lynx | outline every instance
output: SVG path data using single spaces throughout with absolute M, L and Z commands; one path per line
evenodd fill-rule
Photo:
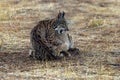
M 31 48 L 29 55 L 30 53 L 30 56 L 34 57 L 39 60 L 46 60 L 46 59 L 48 60 L 60 58 L 62 56 L 63 56 L 65 55 L 61 53 L 65 53 L 64 52 L 69 55 L 69 53 L 67 51 L 72 48 L 73 48 L 73 45 L 72 38 L 69 34 L 68 32 L 69 32 L 68 26 L 66 20 L 64 16 L 65 16 L 65 12 L 59 12 L 56 18 L 52 19 L 44 20 L 40 21 L 31 31 L 30 35 L 30 39 L 32 47 L 32 50 Z

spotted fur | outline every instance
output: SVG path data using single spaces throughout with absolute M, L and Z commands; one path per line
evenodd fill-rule
M 42 60 L 46 60 L 46 59 L 48 60 L 60 58 L 60 52 L 62 51 L 66 51 L 73 46 L 72 41 L 68 33 L 69 29 L 68 28 L 67 23 L 64 17 L 65 15 L 65 13 L 63 12 L 59 12 L 56 18 L 52 19 L 44 20 L 41 21 L 31 30 L 30 37 L 32 48 L 30 51 L 30 56 L 35 57 L 37 59 Z

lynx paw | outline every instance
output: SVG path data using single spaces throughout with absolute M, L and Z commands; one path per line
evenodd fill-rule
M 70 48 L 68 51 L 71 55 L 76 56 L 74 55 L 79 55 L 80 51 L 78 48 Z
M 70 57 L 72 55 L 70 53 L 65 51 L 61 51 L 60 53 L 60 57 Z

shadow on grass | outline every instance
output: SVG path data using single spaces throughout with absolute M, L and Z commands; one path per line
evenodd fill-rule
M 76 60 L 79 61 L 77 60 L 82 61 L 80 60 L 81 58 L 81 53 L 75 56 L 76 55 L 70 56 L 72 57 L 68 57 L 58 60 L 44 61 L 42 61 L 31 58 L 28 56 L 28 52 L 21 52 L 7 53 L 0 52 L 0 63 L 1 71 L 4 72 L 10 72 L 8 71 L 13 72 L 17 70 L 20 70 L 21 72 L 23 71 L 27 71 L 31 69 L 29 68 L 39 65 L 39 67 L 43 68 L 44 67 L 45 69 L 46 65 L 47 62 L 47 67 L 49 64 L 49 67 L 56 67 L 59 66 L 55 64 L 57 64 L 64 66 L 64 67 L 68 65 L 68 62 L 72 63 L 76 63 Z

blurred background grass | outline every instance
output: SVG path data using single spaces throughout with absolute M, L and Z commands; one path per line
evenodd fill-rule
M 8 66 L 4 68 L 0 68 L 0 70 L 4 70 L 2 72 L 6 72 L 10 73 L 10 69 L 14 76 L 14 74 L 22 75 L 22 80 L 26 75 L 31 76 L 31 80 L 34 77 L 45 78 L 46 77 L 50 79 L 56 78 L 59 79 L 63 80 L 69 78 L 81 79 L 94 80 L 119 80 L 120 78 L 117 76 L 120 74 L 120 70 L 118 68 L 114 69 L 113 67 L 104 65 L 106 64 L 103 63 L 106 62 L 106 53 L 113 51 L 118 51 L 119 53 L 120 47 L 120 1 L 118 0 L 0 0 L 0 45 L 1 51 L 0 49 L 1 60 L 3 59 L 0 64 L 3 66 Z M 28 62 L 24 62 L 27 61 L 21 58 L 26 58 L 30 45 L 29 34 L 32 28 L 36 25 L 38 21 L 49 18 L 54 18 L 60 10 L 61 11 L 65 11 L 66 13 L 66 20 L 68 21 L 70 30 L 70 34 L 72 35 L 75 45 L 75 47 L 79 48 L 83 53 L 82 58 L 83 56 L 82 62 L 78 57 L 74 60 L 69 60 L 61 62 L 46 62 L 47 64 L 42 63 L 34 61 L 32 63 L 29 59 Z M 12 79 L 16 76 L 12 77 L 10 77 L 7 73 L 8 79 L 9 77 Z M 20 68 L 21 67 L 24 69 L 23 72 L 19 72 L 22 71 Z M 8 55 L 2 55 L 3 52 L 7 54 Z M 118 62 L 119 61 L 119 57 L 117 57 Z M 41 68 L 45 68 L 42 71 Z M 107 59 L 108 61 L 109 63 L 109 59 Z M 84 63 L 84 65 L 80 64 Z M 55 66 L 51 66 L 51 64 L 53 65 Z M 20 76 L 19 79 L 21 79 Z M 86 54 L 84 53 L 87 52 Z M 94 60 L 93 62 L 91 61 Z M 22 63 L 23 65 L 20 64 Z M 26 66 L 25 68 L 23 67 Z M 60 68 L 59 70 L 57 69 Z M 60 73 L 65 73 L 63 74 Z

